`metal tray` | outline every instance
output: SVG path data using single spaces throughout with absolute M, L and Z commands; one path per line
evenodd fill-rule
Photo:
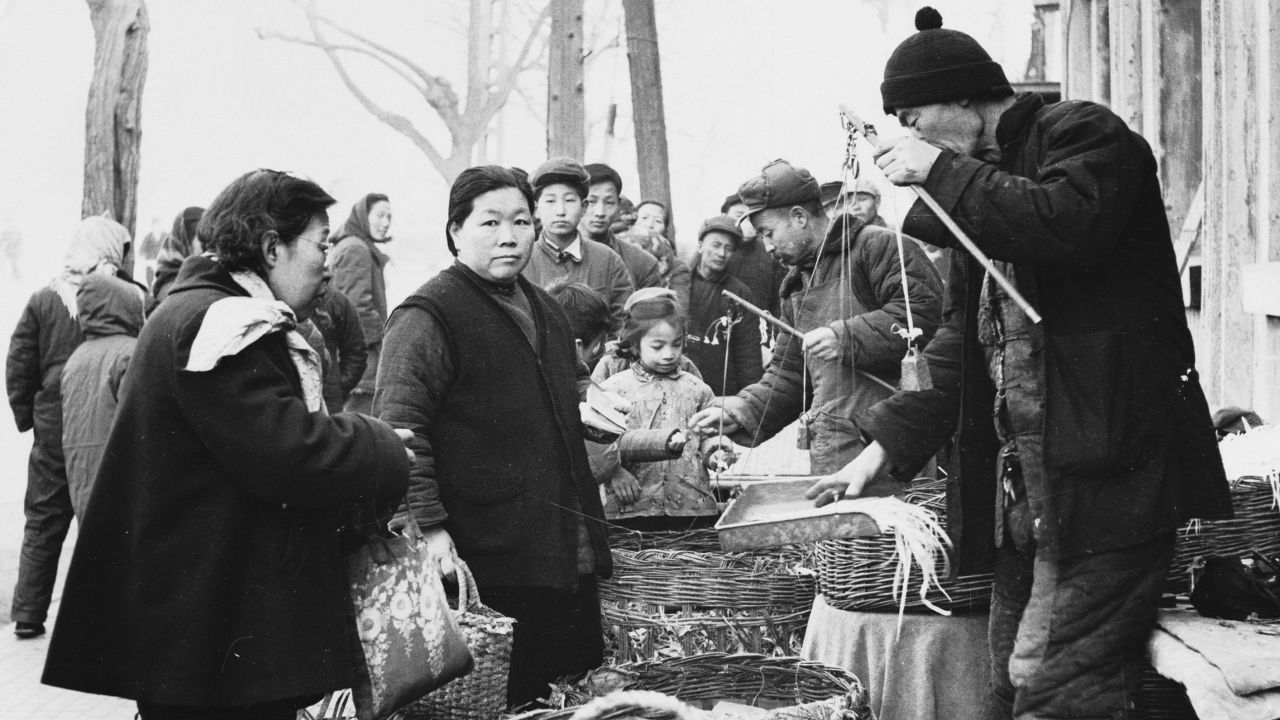
M 741 494 L 731 501 L 715 526 L 723 549 L 727 551 L 739 551 L 824 540 L 874 536 L 881 534 L 879 526 L 866 514 L 847 510 L 850 501 L 839 501 L 820 508 L 813 507 L 813 500 L 804 498 L 804 492 L 818 477 L 803 477 L 766 482 L 755 482 L 743 485 Z

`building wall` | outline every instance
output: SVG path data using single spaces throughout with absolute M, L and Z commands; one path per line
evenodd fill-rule
M 1177 239 L 1198 191 L 1203 192 L 1203 220 L 1191 261 L 1201 275 L 1200 310 L 1187 310 L 1196 343 L 1197 364 L 1211 404 L 1253 407 L 1267 420 L 1280 421 L 1280 318 L 1245 312 L 1242 268 L 1252 263 L 1280 261 L 1280 164 L 1279 93 L 1280 70 L 1272 67 L 1280 58 L 1280 4 L 1262 0 L 1071 0 L 1066 4 L 1064 96 L 1107 103 L 1150 141 L 1160 164 L 1169 222 Z

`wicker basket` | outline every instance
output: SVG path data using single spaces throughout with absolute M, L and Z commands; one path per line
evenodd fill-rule
M 1174 557 L 1170 567 L 1167 587 L 1173 592 L 1181 594 L 1189 593 L 1191 588 L 1191 572 L 1198 558 L 1212 555 L 1234 557 L 1248 556 L 1252 549 L 1267 557 L 1280 556 L 1280 511 L 1277 507 L 1274 487 L 1268 480 L 1257 477 L 1242 477 L 1231 482 L 1231 496 L 1235 517 L 1229 520 L 1193 521 L 1178 532 Z
M 456 564 L 459 581 L 458 620 L 475 662 L 471 672 L 446 684 L 406 707 L 401 713 L 406 720 L 421 718 L 425 720 L 492 720 L 506 710 L 506 694 L 515 621 L 482 604 L 474 577 L 465 563 L 459 560 Z
M 829 605 L 842 610 L 898 610 L 900 601 L 893 596 L 894 576 L 897 564 L 895 536 L 891 533 L 884 533 L 878 536 L 824 541 L 817 544 L 816 555 L 820 591 Z M 989 606 L 993 577 L 990 573 L 940 579 L 940 584 L 945 593 L 933 588 L 925 598 L 939 608 L 951 610 L 981 609 Z M 929 508 L 945 524 L 946 505 L 945 480 L 931 480 L 915 484 L 903 500 Z M 907 611 L 928 611 L 918 592 L 919 570 L 915 569 L 912 575 L 914 581 L 908 589 L 905 607 Z M 940 567 L 942 559 L 940 549 L 937 560 Z
M 764 708 L 777 708 L 849 697 L 852 712 L 841 717 L 872 720 L 867 691 L 855 676 L 842 669 L 794 657 L 768 657 L 752 654 L 709 653 L 662 661 L 649 661 L 602 668 L 560 690 L 557 699 L 564 709 L 536 711 L 518 716 L 518 720 L 569 720 L 579 708 L 599 696 L 618 691 L 651 691 L 671 696 L 696 708 L 710 708 L 720 701 L 729 701 Z M 668 710 L 662 714 L 638 712 L 617 717 L 674 717 Z
M 614 577 L 600 583 L 601 606 L 607 639 L 617 663 L 714 651 L 792 655 L 798 652 L 816 591 L 815 574 L 792 561 L 801 556 L 794 550 L 771 556 L 736 553 L 659 550 L 628 551 L 614 550 Z

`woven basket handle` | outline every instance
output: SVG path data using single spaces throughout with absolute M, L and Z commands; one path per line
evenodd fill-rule
M 465 562 L 455 555 L 453 559 L 457 575 L 457 579 L 459 588 L 458 607 L 459 612 L 466 610 L 477 611 L 481 608 L 480 594 L 473 574 Z

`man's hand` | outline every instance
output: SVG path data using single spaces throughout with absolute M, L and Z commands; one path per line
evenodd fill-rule
M 840 344 L 835 332 L 828 326 L 823 326 L 805 333 L 802 340 L 802 346 L 803 352 L 819 360 L 826 361 L 834 361 L 840 357 Z
M 414 434 L 412 430 L 406 429 L 394 429 L 395 434 L 400 438 L 403 443 L 407 443 L 414 438 Z M 415 456 L 414 452 L 406 446 L 405 451 L 411 463 L 414 460 Z
M 442 577 L 451 581 L 456 581 L 456 568 L 454 560 L 457 556 L 455 547 L 451 537 L 446 530 L 441 527 L 433 527 L 423 532 L 426 545 L 428 562 L 436 565 Z
M 704 437 L 720 434 L 731 434 L 740 429 L 739 424 L 721 407 L 708 407 L 694 414 L 689 421 L 689 429 L 695 434 Z
M 616 472 L 610 481 L 610 488 L 619 501 L 620 505 L 624 507 L 632 505 L 640 499 L 641 489 L 638 481 L 630 472 Z
M 941 152 L 939 148 L 912 135 L 908 135 L 899 139 L 885 143 L 887 149 L 877 156 L 876 162 L 889 181 L 896 185 L 902 186 L 914 184 L 922 184 L 927 178 L 934 163 Z
M 831 475 L 814 483 L 805 493 L 806 498 L 815 500 L 815 507 L 821 507 L 843 498 L 857 498 L 868 484 L 886 474 L 889 466 L 889 458 L 883 447 L 877 442 L 873 441 L 852 461 L 842 469 Z

